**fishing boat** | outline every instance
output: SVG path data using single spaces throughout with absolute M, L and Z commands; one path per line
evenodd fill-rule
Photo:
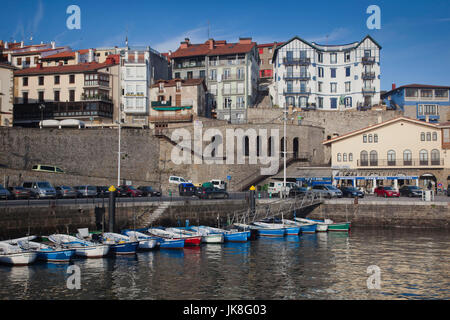
M 328 225 L 333 223 L 333 221 L 329 219 L 322 220 L 318 220 L 305 218 L 295 218 L 296 221 L 304 223 L 316 223 L 317 225 L 316 231 L 319 232 L 326 232 L 328 229 Z
M 136 239 L 132 239 L 125 235 L 114 233 L 108 232 L 110 233 L 104 233 L 102 237 L 103 243 L 110 245 L 110 249 L 111 253 L 118 255 L 131 255 L 136 254 L 136 251 L 139 245 L 139 241 Z
M 238 223 L 234 223 L 234 226 L 239 229 L 237 230 L 242 230 L 242 231 L 247 233 L 247 240 L 250 241 L 251 239 L 251 235 L 253 230 L 255 237 L 257 233 L 256 228 L 251 228 L 251 226 L 247 224 Z
M 9 265 L 20 266 L 29 265 L 33 263 L 37 260 L 38 252 L 31 250 L 23 250 L 20 246 L 7 243 L 8 242 L 0 242 L 0 263 Z
M 36 251 L 38 254 L 37 259 L 42 261 L 53 262 L 63 262 L 67 263 L 71 261 L 75 254 L 75 249 L 71 249 L 59 247 L 31 241 L 22 240 L 17 243 L 22 249 Z
M 311 233 L 311 234 L 316 232 L 317 230 L 317 226 L 318 226 L 317 222 L 304 222 L 297 220 L 301 218 L 295 218 L 293 219 L 297 222 L 301 229 L 301 232 L 304 233 L 308 234 Z
M 228 230 L 217 228 L 206 226 L 200 226 L 197 228 L 201 228 L 209 231 L 212 233 L 222 234 L 224 237 L 224 242 L 247 242 L 250 236 L 250 231 L 239 231 L 236 229 L 232 230 Z M 196 227 L 190 227 L 194 229 Z
M 185 246 L 185 240 L 183 239 L 161 239 L 159 243 L 158 241 L 160 249 L 183 249 Z
M 189 236 L 199 236 L 199 234 L 202 238 L 202 243 L 204 243 L 219 244 L 224 242 L 224 238 L 223 234 L 215 233 L 213 233 L 203 228 L 196 227 L 191 225 L 190 229 L 192 230 L 187 230 L 179 228 L 168 228 L 165 230 L 177 232 L 177 230 L 181 230 L 182 233 Z
M 132 230 L 128 231 L 124 231 L 125 235 L 133 239 L 137 239 L 139 242 L 139 249 L 148 250 L 154 249 L 158 246 L 158 242 L 157 239 L 149 235 L 146 235 L 142 233 L 135 231 L 130 231 Z
M 99 258 L 103 257 L 107 255 L 110 249 L 109 245 L 105 244 L 97 243 L 85 240 L 83 240 L 73 236 L 61 234 L 49 235 L 48 239 L 52 242 L 56 244 L 66 248 L 75 249 L 75 255 L 88 258 Z
M 178 240 L 183 239 L 185 244 L 185 246 L 200 246 L 202 240 L 202 236 L 191 236 L 185 235 L 180 232 L 171 232 L 163 229 L 157 228 L 150 228 L 147 232 L 152 235 L 166 239 L 176 239 Z
M 251 229 L 256 229 L 258 233 L 259 236 L 270 237 L 283 237 L 285 234 L 285 229 L 283 225 L 277 224 L 272 224 L 260 222 L 253 222 L 253 225 L 249 225 Z
M 263 227 L 267 227 L 282 228 L 285 230 L 284 234 L 287 235 L 298 235 L 300 232 L 300 226 L 295 224 L 287 224 L 283 223 L 283 220 L 281 220 L 281 223 L 274 223 L 258 222 L 254 222 L 255 225 Z

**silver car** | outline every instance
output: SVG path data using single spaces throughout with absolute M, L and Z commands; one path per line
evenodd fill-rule
M 9 191 L 3 187 L 4 186 L 0 184 L 0 199 L 4 199 L 7 200 L 11 195 Z
M 324 197 L 327 198 L 341 198 L 343 195 L 341 190 L 340 190 L 336 187 L 332 185 L 314 185 L 311 190 L 313 193 L 320 194 Z
M 97 187 L 95 186 L 83 185 L 85 186 L 75 186 L 74 188 L 77 192 L 79 197 L 97 197 Z
M 40 181 L 36 182 L 24 182 L 22 185 L 23 188 L 31 191 L 34 197 L 39 199 L 44 198 L 50 198 L 55 199 L 56 197 L 56 191 L 50 183 L 45 181 Z
M 60 198 L 77 198 L 78 196 L 78 192 L 72 188 L 68 186 L 59 186 L 55 187 L 57 193 L 57 197 Z

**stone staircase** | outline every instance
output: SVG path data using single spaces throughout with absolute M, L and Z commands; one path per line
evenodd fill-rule
M 171 202 L 169 201 L 164 201 L 159 203 L 158 207 L 152 212 L 146 214 L 140 217 L 139 218 L 140 222 L 139 224 L 145 227 L 147 227 L 151 226 L 153 222 L 155 222 L 158 218 L 162 216 L 166 210 L 170 207 Z

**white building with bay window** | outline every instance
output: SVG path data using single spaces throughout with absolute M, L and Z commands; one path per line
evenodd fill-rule
M 273 59 L 274 69 L 274 86 L 271 91 L 274 103 L 280 107 L 292 106 L 307 109 L 335 110 L 360 109 L 368 108 L 380 102 L 380 54 L 381 46 L 368 35 L 361 41 L 343 45 L 321 45 L 314 43 L 310 43 L 296 36 L 290 40 L 277 47 L 274 51 Z

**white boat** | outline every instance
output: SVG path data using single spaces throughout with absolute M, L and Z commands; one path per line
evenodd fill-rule
M 48 237 L 49 240 L 61 246 L 66 247 L 71 249 L 75 249 L 75 254 L 82 257 L 91 258 L 98 258 L 106 256 L 110 250 L 110 246 L 108 244 L 104 244 L 96 243 L 85 240 L 80 239 L 69 235 L 59 234 L 55 234 Z
M 257 222 L 253 222 L 253 225 L 264 228 L 277 229 L 284 228 L 285 226 L 284 224 L 274 223 Z
M 33 263 L 36 261 L 38 254 L 36 251 L 28 250 L 24 250 L 18 246 L 10 244 L 6 242 L 0 242 L 0 263 L 11 265 L 28 265 Z
M 207 230 L 207 231 L 211 233 L 216 234 L 223 234 L 224 238 L 224 242 L 244 242 L 248 241 L 249 233 L 249 231 L 240 231 L 236 229 L 230 230 L 228 230 L 217 228 L 206 226 L 200 226 L 196 228 Z M 193 229 L 196 227 L 190 227 Z
M 321 232 L 326 232 L 328 229 L 328 225 L 333 224 L 333 221 L 329 219 L 325 219 L 324 221 L 315 220 L 311 219 L 299 218 L 293 218 L 297 221 L 303 223 L 310 223 L 308 224 L 314 223 L 318 226 L 317 227 L 316 231 Z
M 135 231 L 127 231 L 124 233 L 132 239 L 137 239 L 138 242 L 139 240 L 139 248 L 141 249 L 150 250 L 148 249 L 153 249 L 158 245 L 158 241 L 153 237 L 149 235 L 146 235 L 142 233 Z
M 207 243 L 224 243 L 224 235 L 221 233 L 214 233 L 211 231 L 203 227 L 198 227 L 192 226 L 191 229 L 193 230 L 198 234 L 202 236 L 202 242 Z

